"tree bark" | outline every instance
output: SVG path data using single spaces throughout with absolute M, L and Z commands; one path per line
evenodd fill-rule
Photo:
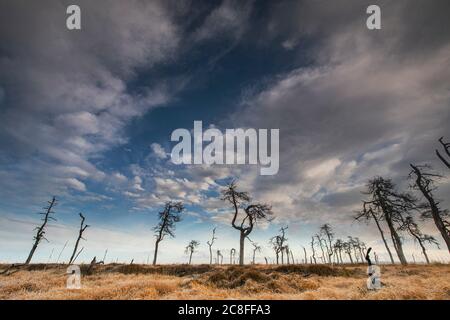
M 158 250 L 159 242 L 161 241 L 157 240 L 156 240 L 155 244 L 155 248 L 153 261 L 153 265 L 156 265 L 157 259 Z
M 243 266 L 244 264 L 244 248 L 245 240 L 246 236 L 244 231 L 242 230 L 241 229 L 240 236 L 240 245 L 239 258 L 239 262 L 240 266 Z

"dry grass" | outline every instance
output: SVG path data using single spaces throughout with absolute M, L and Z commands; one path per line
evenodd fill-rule
M 366 266 L 339 266 L 331 267 L 324 265 L 264 266 L 215 266 L 203 265 L 195 266 L 177 265 L 153 266 L 111 264 L 103 266 L 97 266 L 92 275 L 82 276 L 82 289 L 76 290 L 66 289 L 66 266 L 36 264 L 23 268 L 8 276 L 0 275 L 0 299 L 441 299 L 450 300 L 450 265 L 434 265 L 386 266 L 382 266 L 382 277 L 383 289 L 376 291 L 366 290 Z M 0 266 L 0 270 L 4 269 L 8 266 Z

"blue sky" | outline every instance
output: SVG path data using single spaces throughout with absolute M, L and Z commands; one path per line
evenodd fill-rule
M 47 261 L 53 249 L 52 261 L 68 240 L 68 246 L 62 257 L 67 258 L 76 236 L 79 221 L 78 212 L 83 212 L 91 226 L 87 231 L 81 261 L 87 261 L 108 249 L 110 259 L 145 261 L 153 249 L 153 229 L 158 212 L 166 200 L 182 200 L 187 208 L 183 220 L 177 227 L 177 237 L 163 242 L 159 261 L 171 263 L 185 261 L 184 248 L 192 238 L 202 243 L 195 262 L 208 262 L 206 242 L 214 225 L 218 228 L 217 248 L 226 252 L 238 245 L 238 232 L 230 227 L 231 209 L 217 197 L 225 181 L 233 177 L 257 200 L 272 204 L 276 217 L 272 225 L 262 224 L 250 237 L 264 246 L 258 260 L 272 255 L 268 242 L 281 226 L 289 225 L 289 243 L 298 257 L 320 225 L 330 222 L 339 238 L 354 234 L 385 255 L 375 227 L 355 224 L 352 213 L 360 207 L 365 182 L 376 174 L 390 177 L 403 189 L 407 189 L 408 163 L 430 163 L 444 175 L 438 192 L 444 207 L 449 207 L 450 179 L 434 154 L 439 136 L 450 137 L 449 122 L 448 64 L 450 37 L 444 0 L 423 5 L 416 1 L 379 2 L 383 13 L 383 29 L 367 31 L 365 8 L 371 3 L 364 1 L 329 2 L 321 1 L 133 1 L 126 5 L 120 1 L 78 1 L 82 14 L 82 31 L 68 31 L 65 27 L 65 9 L 69 2 L 55 0 L 30 4 L 25 1 L 4 1 L 0 11 L 0 126 L 0 243 L 0 261 L 21 261 L 26 257 L 32 241 L 32 230 L 39 221 L 36 213 L 53 194 L 59 199 L 56 211 L 57 221 L 48 228 L 49 243 L 42 243 L 34 261 Z M 280 128 L 280 172 L 274 176 L 260 176 L 256 166 L 177 166 L 170 162 L 170 133 L 177 128 L 192 129 L 194 120 L 202 120 L 204 128 Z M 437 234 L 433 224 L 423 221 L 423 229 L 430 234 Z M 412 242 L 405 239 L 410 254 L 419 252 Z M 443 251 L 429 249 L 436 259 L 444 259 Z M 251 255 L 251 246 L 248 242 L 247 256 Z

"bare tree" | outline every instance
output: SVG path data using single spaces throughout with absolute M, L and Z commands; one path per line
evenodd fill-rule
M 434 237 L 430 235 L 422 234 L 422 233 L 417 224 L 416 224 L 411 216 L 409 216 L 404 219 L 403 225 L 401 227 L 402 230 L 406 230 L 414 239 L 420 245 L 423 254 L 428 265 L 430 261 L 426 252 L 426 249 L 424 244 L 427 242 L 431 244 L 435 244 L 439 249 L 439 245 L 438 243 Z
M 338 259 L 336 260 L 340 261 L 341 264 L 343 264 L 342 254 L 343 246 L 343 241 L 341 239 L 337 239 L 334 244 L 334 247 L 337 253 L 336 256 Z
M 349 242 L 343 242 L 343 248 L 345 252 L 346 252 L 349 257 L 350 263 L 352 264 L 354 263 L 353 260 L 351 253 L 352 253 L 352 244 Z
M 355 215 L 355 220 L 360 221 L 364 219 L 367 223 L 372 220 L 374 221 L 379 231 L 384 244 L 386 249 L 388 253 L 392 264 L 394 264 L 395 263 L 392 254 L 385 237 L 384 232 L 381 226 L 380 222 L 382 218 L 382 216 L 379 211 L 375 212 L 370 206 L 368 202 L 363 202 L 363 207 L 362 211 L 358 212 L 356 216 Z
M 234 257 L 236 253 L 236 249 L 234 248 L 233 247 L 230 251 L 230 265 L 234 264 Z
M 34 237 L 34 243 L 31 250 L 25 263 L 26 265 L 30 263 L 35 252 L 38 246 L 42 239 L 48 241 L 45 237 L 45 233 L 46 233 L 45 229 L 49 220 L 53 220 L 55 221 L 57 220 L 50 215 L 55 212 L 51 211 L 56 204 L 56 199 L 54 196 L 51 201 L 48 201 L 48 206 L 44 207 L 45 212 L 42 212 L 38 214 L 43 215 L 42 222 L 40 226 L 35 228 L 35 230 L 37 230 L 36 234 Z
M 423 207 L 425 210 L 422 214 L 422 218 L 428 219 L 432 218 L 436 226 L 444 240 L 450 253 L 450 232 L 449 223 L 446 219 L 449 215 L 449 210 L 442 210 L 439 206 L 440 203 L 434 198 L 433 191 L 437 189 L 434 185 L 435 180 L 440 178 L 442 176 L 425 171 L 432 168 L 429 166 L 419 166 L 410 164 L 412 170 L 408 176 L 416 181 L 412 188 L 420 191 L 427 202 Z
M 222 264 L 223 262 L 223 256 L 220 250 L 217 250 L 217 264 Z
M 189 262 L 188 264 L 190 265 L 192 260 L 192 256 L 195 250 L 199 245 L 200 244 L 199 242 L 195 240 L 191 240 L 187 246 L 186 245 L 185 252 L 187 254 L 189 254 Z
M 395 186 L 390 179 L 386 179 L 381 177 L 376 177 L 368 181 L 366 195 L 370 196 L 369 200 L 364 202 L 374 210 L 381 213 L 388 226 L 393 244 L 401 264 L 406 265 L 407 261 L 403 251 L 402 241 L 397 231 L 402 222 L 402 216 L 409 213 L 412 210 L 416 210 L 417 208 L 416 199 L 411 195 L 407 193 L 400 193 L 395 190 Z
M 306 250 L 304 246 L 302 246 L 304 253 L 304 263 L 307 264 L 308 264 L 307 254 Z
M 276 263 L 279 264 L 279 256 L 281 252 L 281 263 L 284 264 L 284 253 L 287 239 L 286 236 L 286 231 L 288 228 L 287 226 L 285 227 L 281 227 L 279 231 L 280 231 L 280 234 L 275 236 L 270 239 L 270 243 L 276 255 Z
M 68 243 L 68 241 L 66 241 L 61 251 L 60 252 L 56 261 L 56 265 L 58 263 L 62 254 L 62 253 L 66 247 Z
M 231 182 L 222 192 L 222 200 L 227 201 L 232 204 L 234 211 L 232 222 L 232 227 L 240 231 L 240 239 L 239 262 L 240 265 L 244 265 L 244 250 L 245 238 L 249 236 L 258 220 L 266 220 L 270 221 L 269 216 L 273 214 L 270 206 L 266 204 L 254 203 L 256 204 L 249 204 L 250 198 L 247 192 L 239 192 L 235 183 Z M 238 224 L 237 222 L 238 216 L 241 210 L 242 208 L 244 216 Z
M 332 231 L 330 224 L 326 223 L 320 227 L 320 232 L 325 236 L 328 241 L 328 245 L 326 241 L 325 242 L 325 243 L 328 255 L 328 261 L 331 265 L 331 258 L 333 254 L 332 245 L 332 241 L 334 237 L 334 233 Z
M 211 240 L 209 240 L 208 239 L 207 244 L 209 248 L 210 260 L 210 264 L 212 264 L 212 247 L 214 243 L 217 238 L 215 236 L 216 228 L 214 228 L 212 232 L 212 236 Z
M 326 242 L 322 237 L 320 234 L 316 234 L 315 236 L 317 239 L 317 243 L 318 243 L 322 253 L 322 257 L 321 258 L 323 263 L 327 262 L 326 261 L 325 258 L 325 254 L 323 246 L 324 242 L 325 242 L 326 245 Z
M 450 143 L 447 143 L 443 141 L 443 137 L 442 137 L 437 141 L 439 141 L 443 148 L 448 158 L 449 157 L 450 159 Z M 450 160 L 445 159 L 445 157 L 440 154 L 440 152 L 436 149 L 435 151 L 440 160 L 450 169 Z
M 252 264 L 255 264 L 255 260 L 256 252 L 261 252 L 261 246 L 258 245 L 258 243 L 251 241 L 251 242 L 253 246 L 253 255 Z
M 87 239 L 83 238 L 83 232 L 90 226 L 86 224 L 84 224 L 85 220 L 85 218 L 82 213 L 79 213 L 81 220 L 79 232 L 77 240 L 76 240 L 73 252 L 69 261 L 69 264 L 71 264 L 75 262 L 75 257 L 78 256 L 77 253 L 79 243 L 81 239 L 85 240 Z
M 312 259 L 314 262 L 314 264 L 318 264 L 317 263 L 315 255 L 315 250 L 314 246 L 315 242 L 314 241 L 314 237 L 311 238 L 311 243 L 310 243 L 312 251 Z
M 166 236 L 175 237 L 174 233 L 175 229 L 175 224 L 181 220 L 181 214 L 184 209 L 182 202 L 174 202 L 170 201 L 166 203 L 163 211 L 159 212 L 159 220 L 158 224 L 154 228 L 156 240 L 155 245 L 154 257 L 153 261 L 153 265 L 156 265 L 158 252 L 159 244 Z

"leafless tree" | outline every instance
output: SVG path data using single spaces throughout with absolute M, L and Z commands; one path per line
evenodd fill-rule
M 402 241 L 397 231 L 402 222 L 402 218 L 404 215 L 408 215 L 411 210 L 417 210 L 417 200 L 411 195 L 407 193 L 400 193 L 395 190 L 395 186 L 390 179 L 386 179 L 381 177 L 375 177 L 368 182 L 365 194 L 369 196 L 369 200 L 365 201 L 365 204 L 371 207 L 373 211 L 380 213 L 382 217 L 386 222 L 388 226 L 393 244 L 401 264 L 406 265 L 407 261 L 403 251 Z
M 323 246 L 325 242 L 326 245 L 326 242 L 322 237 L 320 233 L 318 234 L 315 235 L 315 236 L 317 240 L 317 244 L 318 243 L 322 253 L 322 257 L 321 258 L 323 263 L 327 262 L 326 261 L 325 258 L 325 254 Z
M 189 254 L 189 260 L 188 264 L 190 265 L 192 260 L 192 256 L 195 250 L 199 245 L 200 244 L 199 242 L 195 240 L 191 240 L 187 246 L 186 245 L 185 252 L 187 254 Z
M 450 143 L 447 143 L 443 141 L 443 137 L 441 137 L 438 141 L 442 146 L 447 156 L 448 157 L 450 158 Z M 439 159 L 450 169 L 450 159 L 449 160 L 445 159 L 445 157 L 441 155 L 439 151 L 436 148 L 435 152 Z
M 170 201 L 166 203 L 163 211 L 159 212 L 159 220 L 158 224 L 154 228 L 156 240 L 155 245 L 154 257 L 153 261 L 153 265 L 156 265 L 158 252 L 159 244 L 166 236 L 175 237 L 174 230 L 175 232 L 175 224 L 181 220 L 181 214 L 184 209 L 182 202 L 174 202 Z
M 208 239 L 207 244 L 209 248 L 210 260 L 210 264 L 212 264 L 212 247 L 214 243 L 217 238 L 215 236 L 216 228 L 214 228 L 212 232 L 212 236 L 211 240 L 209 240 Z
M 286 231 L 288 228 L 287 226 L 285 227 L 281 227 L 279 231 L 280 231 L 280 234 L 275 236 L 270 239 L 270 243 L 276 255 L 276 263 L 279 264 L 279 256 L 281 252 L 281 263 L 284 264 L 284 252 L 286 244 L 287 239 L 286 236 Z
M 230 265 L 234 264 L 234 258 L 236 253 L 236 249 L 234 248 L 233 247 L 230 251 Z
M 414 239 L 420 246 L 423 254 L 428 265 L 430 261 L 426 252 L 425 243 L 427 242 L 431 244 L 435 244 L 439 249 L 439 244 L 433 236 L 424 234 L 422 233 L 417 224 L 416 224 L 411 216 L 409 216 L 404 219 L 403 224 L 401 227 L 402 230 L 406 230 Z
M 56 219 L 50 215 L 55 212 L 52 211 L 57 202 L 55 197 L 53 197 L 51 201 L 48 201 L 48 206 L 44 207 L 45 212 L 42 212 L 38 214 L 43 215 L 42 222 L 40 226 L 35 228 L 36 232 L 37 231 L 35 236 L 34 237 L 34 243 L 31 250 L 25 263 L 27 266 L 31 261 L 33 256 L 38 246 L 42 239 L 48 241 L 45 237 L 46 230 L 45 229 L 50 219 L 56 221 Z
M 372 220 L 374 221 L 380 234 L 391 261 L 392 264 L 395 264 L 392 253 L 389 247 L 382 228 L 380 222 L 382 218 L 382 214 L 380 214 L 380 211 L 376 211 L 376 212 L 370 207 L 369 203 L 363 202 L 363 209 L 355 215 L 355 220 L 360 221 L 364 219 L 367 223 Z
M 332 245 L 332 241 L 334 237 L 334 233 L 332 231 L 330 224 L 326 223 L 320 227 L 320 231 L 328 241 L 328 244 L 325 240 L 325 245 L 327 250 L 328 256 L 328 261 L 331 265 L 331 259 L 333 254 Z
M 315 250 L 314 243 L 315 245 L 314 237 L 311 238 L 311 243 L 310 243 L 312 251 L 312 259 L 314 262 L 314 264 L 318 264 L 317 263 L 315 255 Z
M 336 256 L 339 263 L 339 260 L 342 265 L 343 261 L 342 256 L 343 245 L 343 241 L 341 239 L 337 239 L 334 244 L 333 246 L 336 252 Z
M 412 170 L 408 176 L 416 182 L 411 187 L 416 190 L 420 191 L 426 200 L 426 203 L 422 205 L 423 209 L 422 218 L 427 219 L 433 219 L 434 222 L 445 242 L 450 253 L 450 232 L 449 223 L 446 219 L 449 215 L 449 210 L 442 210 L 439 205 L 440 203 L 434 198 L 433 191 L 437 189 L 434 184 L 436 179 L 440 179 L 441 175 L 434 174 L 427 171 L 431 169 L 430 166 L 419 166 L 410 164 Z
M 307 264 L 308 263 L 307 254 L 306 250 L 304 246 L 302 246 L 304 253 L 304 263 Z
M 349 242 L 343 242 L 343 248 L 345 252 L 348 256 L 351 264 L 355 263 L 353 262 L 352 253 L 352 244 Z
M 261 252 L 261 246 L 258 245 L 258 243 L 251 241 L 251 242 L 253 246 L 253 256 L 252 263 L 255 264 L 255 260 L 256 252 Z
M 239 262 L 240 265 L 244 265 L 244 250 L 245 238 L 249 236 L 258 220 L 266 220 L 270 221 L 270 217 L 272 214 L 271 206 L 266 204 L 254 203 L 255 204 L 250 203 L 250 198 L 247 192 L 241 192 L 237 190 L 237 185 L 232 181 L 222 192 L 222 200 L 226 201 L 232 204 L 234 211 L 232 222 L 232 227 L 240 231 L 240 239 Z M 237 221 L 239 214 L 243 210 L 243 216 L 239 224 Z
M 222 264 L 223 262 L 223 256 L 220 250 L 217 250 L 217 264 Z
M 90 225 L 84 224 L 85 220 L 85 218 L 82 213 L 79 213 L 81 220 L 79 232 L 77 240 L 76 240 L 73 252 L 69 261 L 69 264 L 73 264 L 75 262 L 75 258 L 77 255 L 78 246 L 81 239 L 85 240 L 85 238 L 83 238 L 83 233 L 89 226 Z

